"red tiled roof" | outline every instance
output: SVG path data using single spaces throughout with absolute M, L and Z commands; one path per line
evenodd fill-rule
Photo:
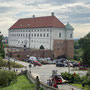
M 19 19 L 14 25 L 9 28 L 10 29 L 16 29 L 19 28 L 17 29 L 22 28 L 33 28 L 46 27 L 53 27 L 64 28 L 65 26 L 63 23 L 54 16 L 48 16 L 44 17 L 39 17 L 31 18 Z

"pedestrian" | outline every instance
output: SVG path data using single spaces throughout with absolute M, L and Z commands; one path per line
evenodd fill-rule
M 54 88 L 58 88 L 57 83 L 55 81 L 53 85 Z
M 52 82 L 49 78 L 49 86 L 52 86 Z
M 47 81 L 47 85 L 52 86 L 52 82 L 49 78 Z
M 39 78 L 40 77 L 36 76 L 36 90 L 39 90 L 40 88 L 40 83 Z
M 49 80 L 47 80 L 47 85 L 49 85 Z

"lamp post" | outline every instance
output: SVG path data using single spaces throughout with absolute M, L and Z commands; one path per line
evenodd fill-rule
M 14 60 L 14 73 L 15 71 L 15 58 Z
M 8 57 L 8 69 L 10 70 L 11 69 L 10 66 L 10 57 Z

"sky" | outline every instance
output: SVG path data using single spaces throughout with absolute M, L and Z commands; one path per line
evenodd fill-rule
M 85 36 L 89 31 L 90 33 L 90 0 L 0 0 L 0 30 L 4 36 L 8 36 L 8 30 L 18 19 L 23 18 L 31 18 L 33 14 L 34 15 L 36 16 L 34 17 L 46 16 L 50 16 L 52 11 L 53 13 L 54 11 L 55 16 L 62 22 L 66 25 L 68 21 L 72 26 L 73 26 L 75 30 L 74 31 L 74 38 L 81 38 Z

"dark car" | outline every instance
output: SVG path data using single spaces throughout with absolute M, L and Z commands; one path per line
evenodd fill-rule
M 79 67 L 79 64 L 77 63 L 73 63 L 73 67 Z
M 64 67 L 65 65 L 63 63 L 59 62 L 55 64 L 57 65 L 55 66 L 60 67 Z
M 79 69 L 82 70 L 88 70 L 88 68 L 84 66 L 80 66 Z

